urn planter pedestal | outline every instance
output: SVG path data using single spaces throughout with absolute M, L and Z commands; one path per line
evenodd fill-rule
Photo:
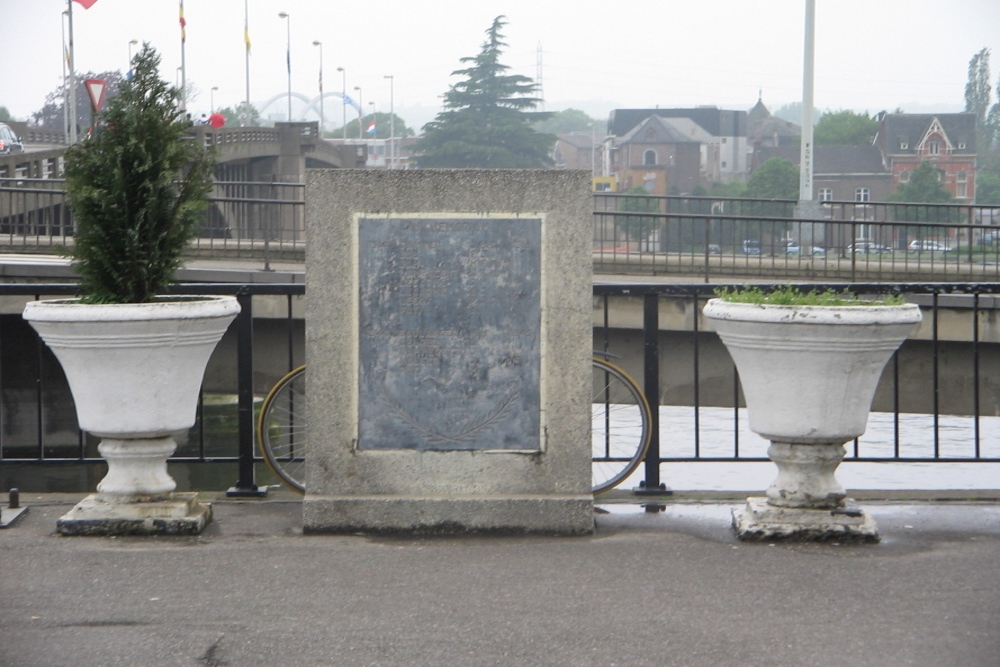
M 712 298 L 703 311 L 732 356 L 740 376 L 752 430 L 772 442 L 767 453 L 778 468 L 778 475 L 763 497 L 748 498 L 747 506 L 733 511 L 733 523 L 740 540 L 781 539 L 879 541 L 876 522 L 850 500 L 834 474 L 845 454 L 843 444 L 863 434 L 883 366 L 922 319 L 918 305 L 807 306 L 737 303 Z
M 57 522 L 59 532 L 67 535 L 196 534 L 211 520 L 211 504 L 198 502 L 197 493 L 175 493 L 176 484 L 168 473 L 166 462 L 177 446 L 171 433 L 192 427 L 196 420 L 198 394 L 211 353 L 240 309 L 234 297 L 171 297 L 144 304 L 83 304 L 75 300 L 34 301 L 25 305 L 24 316 L 59 360 L 73 395 L 80 428 L 102 439 L 98 449 L 108 465 L 108 472 L 93 495 L 88 496 Z

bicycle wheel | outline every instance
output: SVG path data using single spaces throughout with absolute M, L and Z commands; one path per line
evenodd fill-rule
M 623 370 L 611 362 L 595 357 L 593 362 L 592 437 L 592 490 L 595 495 L 610 490 L 626 479 L 638 466 L 643 459 L 649 446 L 651 417 L 650 409 L 645 397 L 633 379 Z
M 305 365 L 289 372 L 274 385 L 263 402 L 257 422 L 257 437 L 266 464 L 281 481 L 295 491 L 305 493 L 305 459 L 308 447 L 307 428 L 304 415 L 305 401 Z

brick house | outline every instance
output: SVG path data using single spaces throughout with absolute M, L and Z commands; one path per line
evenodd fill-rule
M 973 203 L 975 196 L 976 145 L 976 128 L 975 115 L 971 113 L 933 114 L 894 114 L 880 112 L 878 116 L 878 129 L 874 143 L 881 153 L 884 166 L 892 175 L 894 192 L 900 183 L 905 183 L 914 169 L 923 161 L 929 161 L 938 169 L 943 186 L 961 203 Z
M 656 195 L 677 194 L 690 194 L 701 181 L 701 144 L 681 133 L 660 116 L 653 115 L 647 117 L 622 135 L 608 137 L 605 141 L 605 149 L 608 153 L 609 172 L 617 177 L 620 191 L 625 191 L 634 187 L 644 187 L 648 193 Z
M 650 109 L 616 109 L 611 112 L 608 123 L 608 136 L 618 138 L 623 137 L 642 122 L 652 116 L 658 116 L 687 139 L 699 143 L 701 182 L 705 186 L 717 182 L 744 181 L 747 176 L 747 112 L 740 110 L 726 110 L 713 107 Z

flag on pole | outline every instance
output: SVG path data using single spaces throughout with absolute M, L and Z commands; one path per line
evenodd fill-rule
M 88 9 L 98 0 L 73 0 L 84 7 L 84 9 Z
M 372 134 L 374 135 L 376 131 L 376 122 L 373 120 L 368 126 L 366 130 L 367 134 Z
M 179 21 L 181 32 L 181 39 L 182 43 L 186 41 L 186 22 L 184 14 L 183 0 L 179 0 Z
M 286 56 L 287 70 L 289 74 L 291 73 L 290 52 L 290 47 L 286 52 Z
M 68 69 L 72 69 L 72 63 L 70 53 L 68 46 L 64 42 L 64 56 L 66 63 Z
M 251 43 L 248 26 L 245 26 L 244 36 L 246 47 L 247 54 L 251 54 Z
M 319 92 L 321 96 L 323 93 L 322 69 L 320 69 L 319 72 L 319 76 L 318 80 L 319 86 Z

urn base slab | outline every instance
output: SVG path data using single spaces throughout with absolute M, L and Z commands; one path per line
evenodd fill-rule
M 201 533 L 212 517 L 212 504 L 199 502 L 197 493 L 192 492 L 172 493 L 170 499 L 151 502 L 111 503 L 104 501 L 99 494 L 90 494 L 57 521 L 58 532 L 63 535 L 72 536 L 177 535 L 193 535 Z
M 808 541 L 831 542 L 876 543 L 880 540 L 875 520 L 856 505 L 852 499 L 845 499 L 837 508 L 794 508 L 771 505 L 766 497 L 749 497 L 745 506 L 733 509 L 733 526 L 739 539 L 745 541 Z

